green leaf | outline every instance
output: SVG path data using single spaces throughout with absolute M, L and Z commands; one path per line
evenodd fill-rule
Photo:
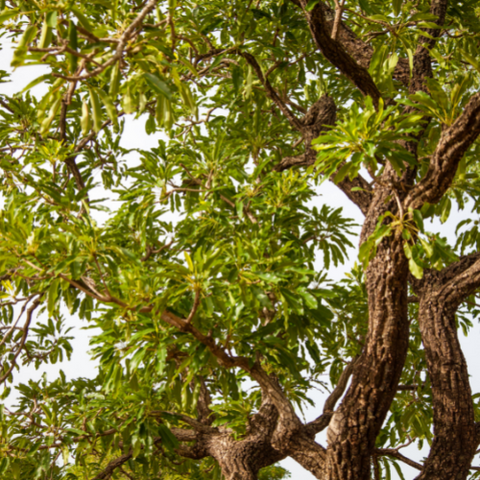
M 86 100 L 84 99 L 82 103 L 82 113 L 81 122 L 82 134 L 85 136 L 89 133 L 91 129 L 91 125 L 90 112 Z
M 52 80 L 54 77 L 50 74 L 44 74 L 31 81 L 24 89 L 19 92 L 21 94 L 26 92 L 32 88 L 48 80 Z
M 15 17 L 21 13 L 18 9 L 4 9 L 0 14 L 0 24 L 2 24 L 6 21 L 10 19 Z
M 423 268 L 415 262 L 410 245 L 406 241 L 404 244 L 404 251 L 406 256 L 409 261 L 409 267 L 410 271 L 415 278 L 419 279 L 423 278 Z
M 78 46 L 77 29 L 73 21 L 70 21 L 68 31 L 69 42 L 68 47 L 77 52 Z M 69 58 L 69 69 L 72 74 L 76 73 L 78 61 L 78 57 L 72 54 L 67 53 L 67 57 Z
M 71 7 L 70 9 L 74 14 L 77 18 L 82 26 L 87 30 L 92 33 L 93 33 L 94 29 L 85 15 L 76 7 Z
M 144 73 L 144 77 L 148 84 L 155 92 L 164 96 L 169 100 L 172 100 L 172 95 L 170 90 L 166 83 L 163 82 L 157 75 L 149 73 Z
M 305 8 L 305 10 L 309 12 L 313 10 L 315 6 L 319 3 L 319 0 L 309 0 Z
M 114 104 L 110 96 L 105 92 L 101 89 L 98 89 L 97 92 L 102 101 L 105 106 L 108 115 L 114 126 L 118 127 L 118 113 Z
M 413 216 L 416 223 L 420 231 L 420 232 L 424 233 L 424 225 L 422 213 L 418 210 L 413 210 Z
M 403 0 L 394 0 L 392 1 L 393 7 L 393 11 L 395 16 L 397 16 L 400 14 L 402 5 L 403 4 Z
M 162 444 L 168 449 L 170 450 L 174 450 L 179 447 L 179 443 L 175 436 L 173 435 L 171 431 L 166 425 L 162 424 L 161 424 L 159 425 L 158 426 L 159 434 L 162 440 Z
M 194 266 L 191 258 L 188 252 L 186 251 L 184 251 L 184 255 L 188 265 L 190 272 L 194 272 Z
M 93 119 L 93 130 L 97 133 L 101 130 L 103 122 L 102 121 L 102 114 L 100 101 L 96 89 L 92 88 L 89 88 L 90 98 L 90 103 L 92 111 Z

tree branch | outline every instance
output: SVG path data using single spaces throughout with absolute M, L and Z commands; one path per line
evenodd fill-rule
M 409 193 L 405 201 L 405 208 L 420 209 L 426 202 L 434 204 L 438 202 L 452 184 L 459 164 L 464 155 L 480 134 L 480 93 L 473 95 L 462 113 L 454 123 L 443 132 L 436 149 L 432 156 L 428 170 L 425 176 Z
M 420 464 L 408 458 L 401 454 L 398 450 L 394 449 L 376 449 L 375 453 L 378 455 L 385 456 L 390 456 L 395 458 L 416 469 L 421 471 L 423 469 L 423 465 Z
M 120 467 L 133 457 L 133 453 L 129 452 L 128 454 L 124 454 L 117 458 L 109 462 L 106 468 L 100 473 L 91 480 L 106 480 L 110 478 L 115 469 Z
M 480 286 L 480 264 L 479 253 L 464 258 L 441 272 L 431 270 L 426 273 L 420 287 L 419 294 L 420 299 L 418 320 L 427 362 L 428 371 L 432 387 L 433 405 L 434 440 L 423 470 L 417 480 L 448 480 L 455 477 L 466 478 L 478 444 L 468 369 L 457 334 L 456 314 L 459 304 Z
M 413 58 L 413 67 L 412 78 L 410 82 L 409 90 L 411 94 L 421 90 L 427 91 L 425 79 L 433 76 L 431 61 L 430 51 L 435 45 L 442 28 L 428 28 L 423 30 L 432 38 L 421 36 Z M 438 17 L 435 23 L 440 27 L 444 24 L 448 4 L 448 0 L 431 0 L 430 13 Z
M 301 131 L 303 126 L 301 122 L 298 119 L 286 105 L 276 92 L 270 83 L 267 77 L 264 77 L 260 66 L 254 57 L 250 54 L 246 52 L 239 52 L 241 56 L 243 56 L 247 62 L 254 70 L 257 76 L 264 87 L 268 97 L 275 103 L 289 121 L 292 126 L 297 130 Z
M 356 62 L 354 58 L 346 51 L 341 43 L 330 36 L 330 29 L 327 24 L 323 8 L 318 2 L 310 12 L 305 9 L 309 0 L 299 0 L 308 23 L 311 33 L 318 47 L 326 58 L 336 67 L 366 96 L 370 96 L 376 106 L 381 96 L 380 92 L 366 68 Z
M 347 385 L 352 373 L 357 359 L 353 359 L 344 369 L 335 388 L 325 402 L 322 415 L 313 421 L 309 423 L 305 427 L 309 434 L 316 434 L 324 430 L 328 425 L 333 415 L 333 412 L 336 404 L 345 392 Z
M 36 298 L 27 311 L 27 316 L 26 321 L 23 328 L 23 333 L 19 344 L 11 362 L 10 366 L 3 376 L 0 377 L 0 384 L 4 382 L 9 376 L 13 370 L 16 365 L 17 359 L 23 349 L 28 336 L 29 328 L 34 310 L 40 305 L 40 299 Z

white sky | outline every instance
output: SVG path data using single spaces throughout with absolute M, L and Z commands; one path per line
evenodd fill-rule
M 29 379 L 38 380 L 44 372 L 51 381 L 55 378 L 61 368 L 68 378 L 83 377 L 96 377 L 96 364 L 88 357 L 89 343 L 89 331 L 81 329 L 88 324 L 76 318 L 67 318 L 67 326 L 75 326 L 72 360 L 54 365 L 43 365 L 36 371 L 33 366 L 26 368 L 15 374 L 15 383 L 26 383 Z M 145 119 L 135 120 L 131 114 L 126 119 L 125 131 L 121 144 L 124 148 L 140 148 L 145 150 L 156 146 L 161 134 L 146 135 L 144 125 Z M 345 216 L 352 218 L 361 225 L 363 217 L 359 210 L 354 206 L 340 190 L 330 183 L 325 183 L 320 187 L 322 195 L 313 202 L 319 206 L 326 204 L 334 208 L 343 207 Z M 465 356 L 468 362 L 473 393 L 480 392 L 480 358 L 477 352 L 480 329 L 477 324 L 467 339 L 460 333 Z M 12 75 L 10 83 L 0 84 L 0 94 L 10 95 L 20 91 L 35 78 L 48 72 L 47 68 L 39 66 L 18 68 Z M 471 216 L 468 212 L 451 213 L 450 221 L 443 225 L 437 222 L 426 230 L 439 231 L 451 241 L 455 239 L 455 226 L 462 219 Z M 292 473 L 292 478 L 296 480 L 307 480 L 315 478 L 290 458 L 280 463 Z M 316 406 L 306 409 L 306 420 L 311 421 L 321 414 L 326 395 L 312 390 L 311 398 L 316 402 Z M 357 258 L 357 252 L 352 249 L 348 264 L 330 272 L 331 279 L 336 280 L 343 278 L 345 272 L 350 270 Z M 7 70 L 11 60 L 11 49 L 6 40 L 2 39 L 4 50 L 0 51 L 0 65 Z M 401 451 L 407 456 L 419 462 L 429 449 L 420 452 L 413 445 Z M 404 466 L 403 471 L 407 480 L 415 477 L 418 472 L 410 467 Z M 30 91 L 40 97 L 46 89 L 44 85 L 39 85 Z M 321 444 L 326 445 L 325 431 L 317 437 Z M 392 478 L 397 478 L 396 472 L 392 471 Z M 317 265 L 322 266 L 320 257 Z M 480 462 L 477 458 L 477 466 Z

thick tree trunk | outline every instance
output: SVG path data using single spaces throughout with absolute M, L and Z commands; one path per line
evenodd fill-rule
M 466 480 L 478 442 L 476 438 L 474 415 L 467 365 L 458 338 L 455 317 L 458 306 L 457 291 L 452 291 L 449 286 L 435 285 L 435 271 L 424 282 L 427 286 L 422 290 L 419 314 L 419 321 L 433 393 L 434 439 L 430 453 L 422 472 L 416 479 L 421 480 Z
M 286 457 L 271 447 L 270 438 L 261 438 L 254 436 L 239 440 L 235 440 L 230 433 L 213 436 L 206 441 L 209 454 L 216 459 L 220 466 L 223 474 L 226 480 L 257 480 L 259 469 L 273 464 Z
M 405 258 L 401 240 L 392 237 L 382 243 L 376 256 L 371 262 L 367 272 L 367 283 L 369 307 L 369 331 L 363 352 L 354 369 L 351 385 L 343 401 L 331 420 L 328 432 L 328 445 L 325 478 L 329 480 L 370 480 L 371 458 L 375 445 L 375 441 L 395 395 L 406 357 L 408 343 L 409 327 L 407 313 L 407 290 L 408 264 Z

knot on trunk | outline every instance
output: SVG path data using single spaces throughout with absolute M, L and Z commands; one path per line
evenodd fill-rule
M 333 100 L 328 95 L 324 95 L 311 106 L 302 120 L 302 134 L 305 147 L 305 153 L 294 157 L 285 157 L 275 168 L 276 171 L 282 171 L 293 166 L 299 166 L 310 165 L 314 163 L 316 158 L 316 153 L 311 147 L 311 142 L 315 139 L 324 131 L 335 124 L 336 120 L 336 106 Z

